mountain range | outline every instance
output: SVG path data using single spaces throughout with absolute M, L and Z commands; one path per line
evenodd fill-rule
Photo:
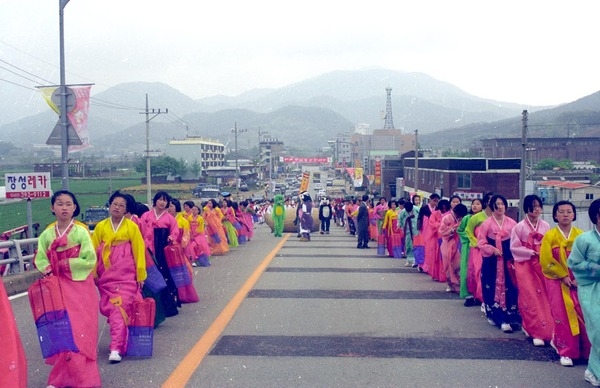
M 420 145 L 429 148 L 468 148 L 479 138 L 521 136 L 521 111 L 528 108 L 530 136 L 587 136 L 598 131 L 600 127 L 600 92 L 557 107 L 532 107 L 480 98 L 469 94 L 455 86 L 422 73 L 400 72 L 382 69 L 372 69 L 359 71 L 336 71 L 276 89 L 255 89 L 234 97 L 214 96 L 195 100 L 164 84 L 137 82 L 121 84 L 98 93 L 92 93 L 88 126 L 92 148 L 86 152 L 105 154 L 109 152 L 114 154 L 129 153 L 144 154 L 146 141 L 145 95 L 149 95 L 149 108 L 169 113 L 149 116 L 150 144 L 152 149 L 162 149 L 170 138 L 181 139 L 187 135 L 218 139 L 232 149 L 235 141 L 231 128 L 238 127 L 238 149 L 257 148 L 260 130 L 264 137 L 277 138 L 293 149 L 295 153 L 310 155 L 340 133 L 353 131 L 356 124 L 368 124 L 371 129 L 383 128 L 382 112 L 386 110 L 386 88 L 392 88 L 391 96 L 393 117 L 395 128 L 411 133 L 418 128 Z M 0 111 L 0 141 L 9 142 L 22 149 L 45 142 L 58 119 L 55 113 L 49 109 L 33 115 L 5 123 L 1 117 L 13 117 Z

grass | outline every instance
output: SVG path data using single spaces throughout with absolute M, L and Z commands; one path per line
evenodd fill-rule
M 130 177 L 126 178 L 119 178 L 79 179 L 73 178 L 69 179 L 69 190 L 75 194 L 80 205 L 82 212 L 90 206 L 101 206 L 105 205 L 112 191 L 119 190 L 132 194 L 139 202 L 146 202 L 146 185 L 140 185 L 140 178 Z M 0 205 L 0 233 L 7 230 L 27 224 L 27 201 L 11 202 Z M 55 220 L 50 209 L 50 198 L 31 200 L 32 223 L 40 223 L 39 234 L 49 224 Z M 176 198 L 186 200 L 191 198 L 191 191 L 195 184 L 166 184 L 162 185 L 152 184 L 152 195 L 158 190 L 164 190 Z M 61 189 L 61 179 L 53 179 L 51 188 L 55 191 Z

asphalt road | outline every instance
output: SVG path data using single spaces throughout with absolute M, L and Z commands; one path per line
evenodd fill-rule
M 205 387 L 565 387 L 590 387 L 583 379 L 585 364 L 578 363 L 572 368 L 561 367 L 551 347 L 536 348 L 519 332 L 506 334 L 488 324 L 477 306 L 465 308 L 457 296 L 445 293 L 445 285 L 433 281 L 426 275 L 404 266 L 404 260 L 376 256 L 376 249 L 356 250 L 356 239 L 347 235 L 341 228 L 333 226 L 331 235 L 314 234 L 311 242 L 302 243 L 293 235 L 281 239 L 273 237 L 266 225 L 257 225 L 255 239 L 224 256 L 213 258 L 211 267 L 195 268 L 195 284 L 201 299 L 199 303 L 183 306 L 179 315 L 168 319 L 154 333 L 154 356 L 150 359 L 137 360 L 125 358 L 120 364 L 108 364 L 108 328 L 102 316 L 100 322 L 99 361 L 104 387 L 158 387 L 169 381 L 170 386 Z M 49 368 L 43 363 L 27 298 L 21 297 L 11 300 L 27 355 L 30 387 L 44 387 Z

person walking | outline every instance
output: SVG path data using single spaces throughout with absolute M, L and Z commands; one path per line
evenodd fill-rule
M 367 206 L 368 195 L 362 195 L 360 203 L 356 212 L 357 228 L 357 249 L 366 249 L 371 248 L 368 246 L 369 238 L 369 214 Z
M 97 361 L 98 327 L 98 297 L 93 278 L 93 272 L 97 259 L 89 231 L 85 226 L 74 220 L 80 213 L 80 206 L 74 194 L 66 190 L 60 190 L 55 192 L 51 198 L 51 209 L 56 218 L 56 222 L 52 223 L 43 231 L 38 240 L 38 249 L 34 259 L 35 267 L 45 276 L 57 276 L 61 288 L 63 300 L 71 325 L 74 341 L 79 351 L 61 352 L 46 359 L 46 363 L 53 366 L 50 372 L 47 383 L 49 387 L 101 387 L 101 379 Z

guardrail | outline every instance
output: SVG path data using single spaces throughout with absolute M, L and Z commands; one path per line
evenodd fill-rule
M 26 270 L 33 269 L 33 259 L 35 255 L 35 249 L 37 249 L 38 238 L 29 238 L 27 239 L 17 239 L 5 241 L 0 241 L 0 250 L 5 252 L 0 261 L 0 269 L 3 265 L 4 267 L 0 275 L 5 276 L 11 274 L 17 274 L 24 273 Z

